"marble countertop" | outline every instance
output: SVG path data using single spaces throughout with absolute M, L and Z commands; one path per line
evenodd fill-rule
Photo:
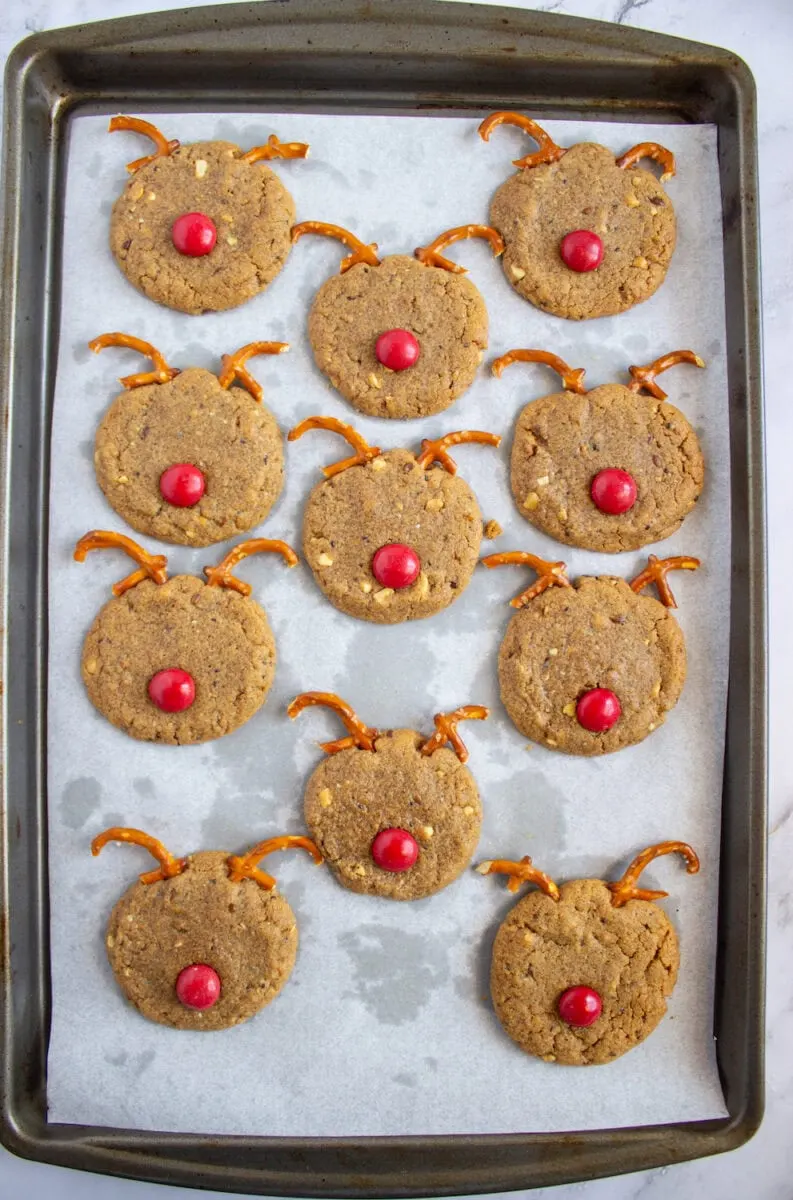
M 639 1197 L 699 1200 L 703 1196 L 731 1198 L 751 1196 L 758 1200 L 789 1200 L 793 1192 L 793 984 L 789 965 L 793 959 L 793 881 L 789 866 L 793 853 L 793 759 L 786 758 L 781 691 L 793 669 L 793 624 L 787 625 L 784 599 L 793 585 L 793 566 L 781 549 L 793 507 L 793 476 L 786 458 L 793 443 L 793 412 L 788 389 L 777 386 L 790 338 L 790 279 L 793 272 L 793 239 L 789 198 L 793 191 L 793 127 L 790 59 L 793 54 L 793 6 L 789 0 L 580 0 L 551 0 L 521 5 L 521 0 L 511 0 L 512 5 L 618 22 L 725 46 L 739 53 L 753 70 L 758 90 L 769 510 L 771 654 L 771 761 L 767 1037 L 767 1103 L 765 1121 L 753 1141 L 731 1154 L 635 1175 L 548 1190 L 555 1200 L 635 1200 Z M 180 1189 L 105 1178 L 19 1160 L 0 1149 L 0 1198 L 46 1193 L 49 1200 L 176 1200 Z M 10 0 L 0 18 L 0 54 L 4 59 L 12 47 L 30 32 L 134 13 L 151 6 L 144 0 Z M 158 8 L 187 7 L 190 0 L 153 0 Z

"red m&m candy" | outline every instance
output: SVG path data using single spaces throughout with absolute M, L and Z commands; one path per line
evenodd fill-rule
M 591 1025 L 601 1016 L 602 1002 L 600 995 L 592 988 L 582 985 L 577 985 L 566 990 L 559 998 L 557 1006 L 560 1018 L 571 1026 L 586 1027 Z
M 176 980 L 176 994 L 181 1004 L 196 1011 L 210 1008 L 218 1001 L 221 991 L 221 981 L 219 975 L 211 966 L 204 964 L 194 964 L 183 969 Z
M 149 680 L 148 693 L 151 700 L 161 711 L 171 713 L 184 711 L 192 705 L 195 699 L 195 684 L 192 676 L 186 671 L 176 668 L 160 670 Z
M 391 543 L 380 547 L 375 553 L 372 560 L 372 572 L 379 583 L 395 590 L 406 588 L 416 581 L 421 569 L 420 559 L 414 550 L 405 544 Z
M 195 505 L 204 495 L 206 485 L 204 476 L 200 469 L 189 463 L 182 463 L 171 466 L 162 473 L 159 484 L 161 494 L 166 502 L 177 507 L 190 507 Z
M 416 863 L 419 853 L 419 846 L 415 838 L 406 830 L 397 828 L 388 828 L 377 834 L 372 843 L 371 850 L 373 861 L 382 869 L 396 873 L 408 870 Z
M 191 257 L 200 257 L 209 254 L 214 248 L 217 238 L 217 230 L 213 221 L 205 214 L 198 212 L 191 212 L 179 216 L 175 221 L 172 227 L 172 237 L 173 245 L 179 253 Z
M 627 472 L 618 468 L 607 468 L 597 473 L 592 480 L 590 491 L 593 502 L 599 510 L 607 514 L 617 515 L 629 511 L 635 503 L 637 496 L 637 486 L 633 477 Z
M 569 233 L 563 238 L 560 247 L 560 254 L 563 261 L 568 268 L 579 273 L 585 273 L 596 269 L 603 260 L 603 244 L 599 236 L 592 231 L 584 230 L 578 230 Z
M 375 349 L 376 356 L 379 362 L 388 369 L 395 371 L 405 370 L 415 365 L 420 355 L 420 345 L 417 339 L 410 331 L 403 329 L 395 329 L 384 332 L 377 338 Z
M 576 716 L 580 725 L 587 730 L 594 733 L 608 732 L 621 716 L 621 707 L 619 699 L 614 692 L 604 688 L 595 688 L 586 692 L 579 698 L 576 708 Z

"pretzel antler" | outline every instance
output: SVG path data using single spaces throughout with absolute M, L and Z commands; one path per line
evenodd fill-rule
M 229 856 L 227 860 L 229 869 L 228 876 L 231 882 L 240 882 L 247 877 L 269 892 L 276 886 L 276 879 L 267 873 L 257 869 L 258 862 L 268 854 L 290 848 L 302 848 L 310 854 L 317 865 L 321 865 L 323 860 L 319 850 L 313 841 L 306 837 L 297 835 L 286 835 L 268 839 L 259 843 L 242 856 Z
M 340 273 L 345 273 L 353 266 L 359 263 L 364 263 L 374 266 L 380 265 L 380 260 L 376 255 L 377 243 L 367 245 L 360 241 L 354 234 L 339 226 L 319 221 L 307 221 L 294 225 L 291 230 L 291 239 L 294 244 L 303 235 L 310 233 L 336 238 L 354 252 L 344 258 L 340 265 Z
M 421 750 L 422 756 L 429 756 L 436 750 L 450 743 L 461 763 L 465 763 L 470 755 L 457 730 L 458 721 L 471 719 L 484 720 L 489 717 L 490 711 L 487 707 L 479 705 L 467 705 L 459 708 L 450 713 L 439 713 L 435 715 L 434 720 L 436 731 L 424 744 Z
M 229 388 L 236 377 L 257 403 L 263 399 L 263 388 L 250 374 L 244 365 L 252 356 L 267 354 L 272 355 L 281 354 L 289 349 L 289 344 L 281 342 L 257 341 L 246 345 L 229 355 L 224 355 L 222 359 L 222 370 L 218 377 L 219 384 L 225 389 Z
M 425 265 L 442 268 L 454 273 L 465 274 L 467 269 L 445 257 L 439 252 L 460 240 L 471 238 L 481 238 L 488 241 L 496 258 L 503 253 L 505 246 L 502 236 L 493 228 L 485 225 L 469 224 L 451 229 L 440 234 L 435 240 L 425 247 L 417 247 L 414 253 L 416 258 Z
M 450 446 L 472 442 L 491 445 L 497 448 L 500 444 L 501 436 L 486 432 L 471 430 L 465 430 L 450 433 L 438 439 L 433 440 L 423 439 L 421 451 L 416 460 L 419 466 L 425 470 L 435 462 L 439 463 L 450 475 L 456 474 L 457 466 L 446 450 Z
M 619 168 L 625 169 L 631 167 L 644 158 L 648 158 L 660 164 L 664 170 L 660 178 L 662 183 L 675 175 L 676 171 L 675 158 L 672 152 L 659 144 L 654 142 L 646 142 L 635 145 L 615 161 Z
M 112 592 L 119 597 L 128 590 L 146 578 L 150 578 L 155 583 L 162 586 L 167 580 L 167 558 L 162 555 L 150 555 L 137 543 L 125 535 L 109 531 L 95 530 L 87 533 L 79 540 L 75 548 L 73 557 L 78 562 L 83 563 L 90 551 L 100 549 L 121 549 L 139 564 L 140 568 L 112 586 Z
M 289 545 L 282 541 L 260 538 L 246 539 L 230 550 L 217 566 L 204 566 L 207 585 L 211 587 L 218 586 L 228 588 L 237 592 L 243 596 L 249 596 L 252 590 L 251 585 L 236 578 L 232 573 L 234 566 L 252 554 L 268 552 L 281 554 L 289 568 L 294 567 L 299 562 L 299 558 Z
M 680 853 L 686 861 L 687 874 L 697 874 L 700 868 L 699 858 L 691 846 L 686 843 L 678 841 L 667 841 L 649 847 L 637 855 L 619 881 L 605 884 L 612 893 L 611 902 L 614 907 L 621 907 L 632 899 L 652 901 L 666 897 L 668 893 L 664 891 L 657 891 L 635 887 L 641 873 L 654 858 L 672 853 Z
M 562 562 L 551 562 L 525 551 L 500 552 L 484 557 L 480 560 L 488 569 L 504 565 L 526 565 L 538 572 L 539 578 L 524 591 L 510 601 L 512 607 L 521 608 L 552 586 L 570 587 L 571 583 L 565 574 L 566 564 Z
M 122 115 L 111 117 L 108 128 L 108 132 L 125 131 L 132 131 L 140 133 L 150 138 L 155 144 L 155 152 L 127 164 L 127 171 L 132 173 L 160 157 L 168 156 L 180 147 L 180 142 L 175 139 L 168 141 L 158 128 L 151 123 L 138 118 Z
M 138 829 L 126 827 L 111 827 L 93 839 L 91 846 L 92 855 L 97 856 L 108 842 L 113 841 L 138 845 L 148 850 L 161 864 L 159 868 L 149 872 L 142 873 L 139 877 L 142 884 L 149 884 L 181 874 L 189 864 L 189 858 L 176 859 L 159 840 Z
M 364 465 L 381 454 L 380 448 L 368 444 L 362 435 L 351 426 L 333 417 L 314 416 L 307 418 L 291 430 L 288 435 L 288 441 L 296 441 L 311 429 L 321 429 L 337 433 L 344 438 L 356 451 L 355 455 L 335 463 L 322 469 L 325 476 L 329 478 L 352 466 Z
M 535 884 L 547 895 L 555 901 L 560 899 L 559 889 L 555 882 L 548 876 L 534 867 L 530 856 L 525 856 L 518 862 L 507 860 L 500 860 L 484 861 L 476 867 L 477 873 L 484 875 L 496 873 L 508 875 L 507 889 L 513 893 L 518 891 L 522 883 L 526 882 Z
M 334 693 L 312 692 L 299 694 L 289 705 L 286 711 L 290 719 L 294 719 L 306 708 L 312 706 L 323 706 L 335 711 L 349 732 L 349 737 L 326 743 L 320 743 L 322 749 L 330 755 L 345 749 L 356 748 L 367 751 L 374 751 L 375 741 L 379 735 L 379 730 L 365 725 L 347 702 Z
M 491 114 L 481 122 L 478 132 L 483 141 L 489 141 L 493 129 L 502 124 L 512 125 L 524 130 L 538 145 L 538 151 L 516 160 L 512 164 L 520 168 L 529 168 L 546 163 L 553 163 L 562 158 L 566 150 L 558 146 L 544 129 L 531 119 L 513 111 L 499 111 Z
M 670 570 L 695 570 L 701 565 L 700 560 L 692 557 L 677 556 L 659 560 L 655 555 L 650 555 L 648 559 L 648 565 L 630 584 L 631 589 L 638 594 L 650 583 L 655 583 L 661 602 L 668 608 L 678 608 L 666 576 Z
M 536 349 L 514 349 L 507 352 L 498 358 L 492 363 L 491 370 L 496 377 L 500 377 L 506 367 L 516 362 L 539 363 L 549 366 L 561 377 L 565 390 L 579 394 L 587 394 L 583 383 L 585 372 L 584 368 L 572 368 L 558 356 L 550 352 Z
M 657 399 L 664 400 L 668 394 L 654 381 L 656 376 L 671 367 L 680 363 L 689 363 L 701 368 L 705 368 L 705 362 L 691 350 L 680 350 L 666 354 L 647 366 L 630 366 L 629 370 L 632 377 L 631 383 L 627 385 L 630 390 L 638 392 L 643 388 Z
M 309 144 L 296 142 L 290 143 L 281 143 L 273 132 L 268 139 L 266 144 L 254 147 L 241 155 L 239 160 L 252 164 L 263 160 L 268 161 L 275 159 L 289 159 L 306 158 L 309 152 Z
M 151 372 L 144 372 L 121 377 L 120 382 L 127 389 L 157 383 L 167 383 L 180 373 L 178 369 L 169 367 L 162 354 L 151 344 L 134 336 L 119 332 L 113 332 L 100 335 L 88 343 L 89 349 L 96 354 L 108 346 L 119 346 L 135 350 L 152 360 L 155 370 Z

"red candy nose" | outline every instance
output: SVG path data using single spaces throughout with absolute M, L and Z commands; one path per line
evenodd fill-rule
M 420 355 L 420 345 L 417 339 L 410 331 L 403 329 L 393 329 L 381 334 L 376 341 L 375 351 L 378 361 L 387 368 L 396 371 L 402 371 L 415 365 Z
M 372 843 L 371 850 L 373 861 L 382 869 L 396 873 L 408 870 L 416 863 L 419 853 L 419 845 L 413 836 L 406 830 L 397 828 L 388 828 L 378 833 Z
M 162 473 L 159 484 L 162 497 L 167 503 L 179 507 L 190 507 L 195 505 L 202 497 L 205 491 L 206 484 L 204 476 L 200 469 L 189 463 L 174 464 Z
M 601 1015 L 602 1003 L 600 995 L 592 988 L 582 985 L 578 985 L 567 989 L 558 999 L 558 1011 L 561 1018 L 564 1022 L 572 1026 L 585 1027 L 592 1025 Z
M 610 468 L 597 472 L 592 481 L 590 491 L 593 502 L 599 510 L 607 514 L 618 515 L 626 512 L 632 508 L 637 498 L 637 486 L 633 477 L 626 471 L 616 468 Z
M 614 692 L 604 688 L 595 688 L 586 692 L 579 698 L 576 708 L 576 714 L 579 724 L 585 729 L 594 733 L 600 733 L 608 731 L 619 720 L 621 713 L 621 707 L 619 699 Z
M 205 214 L 198 212 L 191 212 L 179 216 L 175 221 L 172 227 L 172 237 L 173 245 L 179 253 L 191 257 L 199 257 L 209 254 L 215 246 L 217 238 L 217 230 L 213 221 Z
M 592 231 L 584 230 L 578 230 L 568 233 L 561 241 L 560 254 L 563 261 L 568 268 L 579 273 L 584 273 L 596 269 L 603 260 L 603 244 L 599 236 Z
M 219 975 L 211 966 L 204 964 L 194 964 L 183 969 L 176 980 L 176 994 L 181 1004 L 196 1011 L 211 1008 L 219 999 L 221 992 L 221 981 Z
M 160 670 L 149 680 L 148 693 L 151 700 L 161 711 L 171 713 L 184 711 L 192 705 L 195 699 L 195 684 L 192 676 L 184 670 L 175 668 Z
M 417 578 L 421 569 L 420 559 L 412 548 L 403 544 L 393 543 L 380 547 L 375 553 L 372 560 L 372 571 L 377 581 L 384 586 L 398 590 L 410 586 Z

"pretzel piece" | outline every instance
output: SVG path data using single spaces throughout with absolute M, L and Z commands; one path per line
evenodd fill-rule
M 484 720 L 489 717 L 490 711 L 487 707 L 479 705 L 467 705 L 459 708 L 450 713 L 439 713 L 435 715 L 434 720 L 436 731 L 424 744 L 421 750 L 421 756 L 429 756 L 436 750 L 450 743 L 460 762 L 465 763 L 468 759 L 469 753 L 457 730 L 458 721 L 471 719 Z
M 489 141 L 493 129 L 502 124 L 513 125 L 523 130 L 538 144 L 539 150 L 513 162 L 517 168 L 530 168 L 538 165 L 557 162 L 566 153 L 566 149 L 559 147 L 542 127 L 534 121 L 518 113 L 510 111 L 499 111 L 491 114 L 482 121 L 477 132 L 484 141 Z
M 274 132 L 268 139 L 267 143 L 252 148 L 240 156 L 240 160 L 250 164 L 254 164 L 260 161 L 269 161 L 275 159 L 291 159 L 306 158 L 309 152 L 309 144 L 296 142 L 290 143 L 281 143 Z
M 496 873 L 508 875 L 507 889 L 513 893 L 518 891 L 522 883 L 527 882 L 536 884 L 543 892 L 555 901 L 560 899 L 559 889 L 555 882 L 548 876 L 534 867 L 530 856 L 525 856 L 518 862 L 507 860 L 500 860 L 484 861 L 476 867 L 477 873 L 484 875 Z
M 321 429 L 337 433 L 344 438 L 356 451 L 355 455 L 335 463 L 322 469 L 325 476 L 329 478 L 352 466 L 364 465 L 381 454 L 380 448 L 368 444 L 362 435 L 351 426 L 333 417 L 314 416 L 305 419 L 290 431 L 287 438 L 289 442 L 297 440 L 312 429 Z
M 491 370 L 496 377 L 500 377 L 506 367 L 516 362 L 540 363 L 550 366 L 561 377 L 564 390 L 584 395 L 587 391 L 583 383 L 585 372 L 584 368 L 572 368 L 558 356 L 550 352 L 536 349 L 514 349 L 507 352 L 498 358 L 492 363 Z
M 169 367 L 162 354 L 150 343 L 131 335 L 119 332 L 101 334 L 88 343 L 89 350 L 97 354 L 103 349 L 109 346 L 119 346 L 132 349 L 151 359 L 154 366 L 154 371 L 134 374 L 120 378 L 121 385 L 128 390 L 145 385 L 168 382 L 179 374 L 179 369 Z
M 552 586 L 568 587 L 572 586 L 565 573 L 567 565 L 563 562 L 550 562 L 526 551 L 513 551 L 493 554 L 482 558 L 481 563 L 489 568 L 505 565 L 526 565 L 538 572 L 539 578 L 524 591 L 510 601 L 512 607 L 521 608 Z
M 73 556 L 76 562 L 83 563 L 90 551 L 100 549 L 121 549 L 139 565 L 140 568 L 112 586 L 112 592 L 118 597 L 137 584 L 147 578 L 159 585 L 166 583 L 168 577 L 166 572 L 167 560 L 164 555 L 150 555 L 137 543 L 127 536 L 110 531 L 94 530 L 83 535 L 76 545 Z
M 354 252 L 345 257 L 340 264 L 340 273 L 344 274 L 353 266 L 360 263 L 376 266 L 381 265 L 376 253 L 378 247 L 376 243 L 367 245 L 362 242 L 352 233 L 340 226 L 319 221 L 305 221 L 293 226 L 291 230 L 291 239 L 294 244 L 301 236 L 310 233 L 336 238 Z
M 638 594 L 650 583 L 655 583 L 661 602 L 668 608 L 677 608 L 677 604 L 666 576 L 670 570 L 695 570 L 701 565 L 700 560 L 696 558 L 683 556 L 676 556 L 660 560 L 654 555 L 650 555 L 648 559 L 648 565 L 630 584 L 631 589 Z
M 334 693 L 316 692 L 307 692 L 297 696 L 287 707 L 287 715 L 293 720 L 306 708 L 312 706 L 322 706 L 330 709 L 338 715 L 351 736 L 333 742 L 321 743 L 321 747 L 327 754 L 334 754 L 344 749 L 355 748 L 367 751 L 374 751 L 376 738 L 380 735 L 380 731 L 364 724 L 349 704 Z
M 263 388 L 250 374 L 244 365 L 251 357 L 264 354 L 273 355 L 281 354 L 289 349 L 289 344 L 281 342 L 259 341 L 247 344 L 229 355 L 224 355 L 222 359 L 222 370 L 217 378 L 222 388 L 228 389 L 236 377 L 257 403 L 261 403 L 263 396 Z
M 243 855 L 239 856 L 232 855 L 228 857 L 228 876 L 231 882 L 237 883 L 247 878 L 252 880 L 268 892 L 276 887 L 276 879 L 267 873 L 257 869 L 257 864 L 268 854 L 290 848 L 300 848 L 306 850 L 312 857 L 316 865 L 321 865 L 323 860 L 319 850 L 314 842 L 307 837 L 296 835 L 286 835 L 268 839 L 259 843 Z
M 422 449 L 416 460 L 419 466 L 425 470 L 434 463 L 438 463 L 451 475 L 456 474 L 457 468 L 456 463 L 447 452 L 447 448 L 454 445 L 474 442 L 499 447 L 501 440 L 501 436 L 486 432 L 471 430 L 451 432 L 438 439 L 433 440 L 427 439 L 422 439 Z
M 126 169 L 131 173 L 161 157 L 168 156 L 180 147 L 180 142 L 175 139 L 168 141 L 156 126 L 142 119 L 123 115 L 118 115 L 111 118 L 108 128 L 108 132 L 125 131 L 132 131 L 140 133 L 150 138 L 155 144 L 155 152 L 128 163 Z
M 679 363 L 689 363 L 700 368 L 705 368 L 705 362 L 694 352 L 690 350 L 678 350 L 662 356 L 647 366 L 630 366 L 629 371 L 632 377 L 631 383 L 627 385 L 630 390 L 638 393 L 643 388 L 658 400 L 665 400 L 667 395 L 655 381 L 655 377 L 662 372 Z
M 506 246 L 502 237 L 494 228 L 484 225 L 470 224 L 453 228 L 440 234 L 435 240 L 425 247 L 417 247 L 414 253 L 416 258 L 425 265 L 442 268 L 453 273 L 463 274 L 467 273 L 467 269 L 443 256 L 440 251 L 461 240 L 472 238 L 481 238 L 488 241 L 496 258 L 503 253 Z
M 636 883 L 641 873 L 654 858 L 672 853 L 679 853 L 685 858 L 687 874 L 697 874 L 700 868 L 699 858 L 691 846 L 686 843 L 678 841 L 667 841 L 649 847 L 637 855 L 619 880 L 605 884 L 612 893 L 611 902 L 614 907 L 621 907 L 632 899 L 652 901 L 666 897 L 668 892 L 637 888 Z
M 281 554 L 289 568 L 294 567 L 299 561 L 298 556 L 287 543 L 280 540 L 256 538 L 246 540 L 238 544 L 229 551 L 217 566 L 205 566 L 203 570 L 209 587 L 219 586 L 233 590 L 246 597 L 250 595 L 252 588 L 250 584 L 236 578 L 232 573 L 234 566 L 252 554 L 268 552 Z
M 176 859 L 159 840 L 138 829 L 127 827 L 111 827 L 93 839 L 91 846 L 92 855 L 97 856 L 108 842 L 113 841 L 138 845 L 148 850 L 160 863 L 160 868 L 143 873 L 139 876 L 141 884 L 149 884 L 181 874 L 189 865 L 189 858 Z
M 669 150 L 655 142 L 645 142 L 636 145 L 616 160 L 616 165 L 622 169 L 630 168 L 643 158 L 648 158 L 660 164 L 663 168 L 663 172 L 660 178 L 660 182 L 665 182 L 676 174 L 676 167 L 674 154 Z

